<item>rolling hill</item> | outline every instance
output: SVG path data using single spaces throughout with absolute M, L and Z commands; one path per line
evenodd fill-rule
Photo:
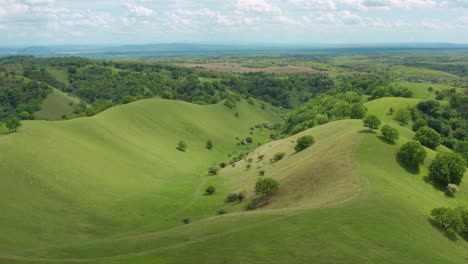
M 250 146 L 236 145 L 236 138 L 249 137 L 249 128 L 264 121 L 276 122 L 277 116 L 246 103 L 238 104 L 239 118 L 234 117 L 233 112 L 221 104 L 208 106 L 156 99 L 140 101 L 111 109 L 93 117 L 57 122 L 27 121 L 18 133 L 0 136 L 0 151 L 10 154 L 1 160 L 0 169 L 2 180 L 0 206 L 6 210 L 0 219 L 1 240 L 0 263 L 275 263 L 465 263 L 468 256 L 468 243 L 460 239 L 451 241 L 428 222 L 429 211 L 434 207 L 468 205 L 468 186 L 462 183 L 456 198 L 449 198 L 424 181 L 429 163 L 436 153 L 431 150 L 419 174 L 411 173 L 400 167 L 395 158 L 398 147 L 413 136 L 411 129 L 399 126 L 386 113 L 388 107 L 396 108 L 416 104 L 417 99 L 383 98 L 367 103 L 369 111 L 400 130 L 401 137 L 394 145 L 384 142 L 375 134 L 363 129 L 361 120 L 340 120 L 313 128 L 291 137 L 265 144 L 268 131 L 253 129 L 254 143 L 262 144 L 234 166 L 228 166 L 215 176 L 207 176 L 207 168 L 247 150 Z M 280 190 L 270 205 L 253 211 L 244 211 L 245 203 L 227 204 L 223 200 L 229 192 L 245 191 L 250 197 L 260 170 L 265 170 L 266 177 L 273 177 L 280 182 Z M 294 153 L 295 140 L 302 135 L 313 135 L 317 143 L 300 153 Z M 179 139 L 188 142 L 188 148 L 185 153 L 174 150 Z M 203 196 L 203 189 L 209 185 L 215 186 L 217 191 L 214 196 Z M 277 152 L 286 152 L 285 158 L 274 163 L 268 161 Z M 210 151 L 203 146 L 208 138 L 214 142 L 214 149 Z M 193 221 L 186 226 L 180 222 L 185 216 Z M 215 216 L 218 209 L 227 210 L 227 214 Z M 251 169 L 246 166 L 249 158 L 253 159 Z

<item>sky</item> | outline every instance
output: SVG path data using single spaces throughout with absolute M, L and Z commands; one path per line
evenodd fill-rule
M 201 0 L 197 1 L 181 0 L 75 0 L 71 1 L 59 0 L 0 0 L 0 46 L 24 45 L 103 44 L 109 45 L 183 42 L 188 43 L 256 43 L 323 44 L 375 43 L 425 42 L 468 43 L 468 0 L 217 0 Z

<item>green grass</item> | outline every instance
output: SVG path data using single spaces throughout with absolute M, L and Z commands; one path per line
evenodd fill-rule
M 70 85 L 69 79 L 68 78 L 69 76 L 67 70 L 59 69 L 49 69 L 48 72 L 59 81 L 60 81 L 66 84 L 67 86 Z
M 35 119 L 40 120 L 60 120 L 65 115 L 71 114 L 74 109 L 74 105 L 79 104 L 80 100 L 54 88 L 53 90 L 43 101 L 41 105 L 41 110 L 37 111 L 34 115 Z
M 396 126 L 402 135 L 395 145 L 388 144 L 363 128 L 361 120 L 342 120 L 316 127 L 289 138 L 268 143 L 251 152 L 254 166 L 248 171 L 244 160 L 223 170 L 218 176 L 206 176 L 206 164 L 227 159 L 228 153 L 240 152 L 243 147 L 235 145 L 234 136 L 246 137 L 251 123 L 277 118 L 245 103 L 239 105 L 240 118 L 235 120 L 231 111 L 221 105 L 203 106 L 154 99 L 141 101 L 112 109 L 94 117 L 62 122 L 27 122 L 19 133 L 0 136 L 0 151 L 11 154 L 2 161 L 1 209 L 3 213 L 1 219 L 0 263 L 65 263 L 78 262 L 115 264 L 120 263 L 445 263 L 467 263 L 468 243 L 460 239 L 451 241 L 428 223 L 429 212 L 433 207 L 468 205 L 468 186 L 463 183 L 455 198 L 448 198 L 422 179 L 428 172 L 427 166 L 435 154 L 432 150 L 419 174 L 413 174 L 400 167 L 395 158 L 396 150 L 413 135 L 407 128 Z M 245 204 L 224 204 L 226 193 L 244 190 L 251 197 L 259 169 L 265 169 L 267 177 L 273 177 L 280 182 L 280 191 L 269 206 L 253 211 L 244 211 Z M 384 116 L 387 103 L 400 107 L 415 104 L 416 99 L 384 98 L 367 103 L 370 112 L 378 115 L 386 122 L 394 124 L 392 119 Z M 315 136 L 316 144 L 299 153 L 294 153 L 295 138 L 306 134 Z M 182 138 L 190 145 L 186 153 L 175 151 L 176 142 Z M 212 183 L 219 191 L 213 196 L 202 196 L 202 190 Z M 267 160 L 281 150 L 287 153 L 284 159 L 273 164 Z M 255 130 L 254 142 L 265 142 L 265 131 Z M 215 143 L 215 149 L 209 152 L 203 147 L 207 137 Z M 190 217 L 193 221 L 188 226 L 180 223 L 182 217 Z M 215 212 L 223 207 L 230 213 L 215 217 Z M 265 155 L 264 162 L 256 159 L 259 154 Z
M 398 82 L 395 82 L 398 86 L 405 87 L 409 89 L 413 94 L 413 98 L 424 99 L 435 99 L 436 95 L 435 92 L 438 91 L 443 91 L 447 89 L 451 89 L 455 87 L 448 85 L 424 83 Z M 457 88 L 455 89 L 459 92 L 463 92 L 465 90 L 462 88 Z M 433 92 L 429 92 L 428 90 L 429 86 L 433 88 Z

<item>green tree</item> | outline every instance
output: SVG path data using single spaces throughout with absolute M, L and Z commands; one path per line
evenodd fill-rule
M 276 153 L 272 158 L 271 161 L 272 163 L 282 160 L 286 154 L 287 153 L 282 152 L 278 152 L 280 153 Z
M 183 141 L 179 141 L 178 143 L 177 150 L 185 152 L 183 151 L 186 151 L 187 147 L 187 144 Z
M 429 176 L 432 181 L 441 185 L 446 186 L 451 183 L 458 185 L 461 183 L 463 177 L 466 170 L 466 161 L 460 154 L 451 152 L 445 152 L 441 153 L 438 153 L 433 161 L 429 167 Z
M 455 144 L 454 149 L 454 151 L 458 153 L 464 157 L 467 163 L 468 163 L 468 141 L 459 141 Z
M 393 143 L 397 140 L 399 139 L 399 131 L 396 129 L 386 124 L 381 127 L 381 131 L 383 138 L 389 142 Z
M 405 166 L 411 169 L 413 169 L 418 170 L 421 163 L 422 164 L 423 163 L 425 158 L 426 158 L 427 152 L 421 144 L 417 141 L 410 141 L 401 146 L 397 154 L 397 159 Z
M 381 123 L 377 116 L 373 115 L 368 115 L 363 119 L 364 127 L 366 127 L 371 131 L 378 129 Z
M 405 108 L 397 110 L 397 111 L 394 116 L 394 120 L 398 121 L 400 124 L 405 125 L 410 121 L 411 115 L 409 110 Z
M 314 137 L 309 135 L 308 135 L 298 138 L 297 140 L 295 148 L 296 152 L 299 152 L 309 147 L 315 143 Z
M 216 191 L 214 186 L 211 185 L 209 186 L 205 189 L 205 193 L 209 195 L 211 195 L 215 193 L 215 191 Z
M 421 144 L 425 146 L 433 149 L 440 145 L 442 141 L 442 139 L 439 133 L 433 129 L 429 127 L 421 127 L 416 133 L 414 139 L 418 140 Z
M 445 207 L 439 207 L 441 208 L 436 208 L 431 211 L 432 221 L 434 224 L 445 232 L 457 232 L 461 227 L 462 223 L 462 219 L 459 213 L 458 214 L 455 210 Z
M 355 119 L 360 119 L 364 118 L 367 112 L 367 108 L 361 103 L 355 103 L 351 105 L 350 110 L 350 118 Z
M 9 118 L 5 123 L 5 125 L 10 131 L 15 132 L 17 131 L 17 127 L 18 128 L 23 125 L 22 124 L 18 119 L 14 118 Z
M 275 180 L 271 178 L 262 178 L 264 179 L 259 179 L 256 183 L 255 190 L 256 194 L 264 196 L 269 196 L 273 194 L 274 192 L 278 191 L 279 187 L 279 183 Z
M 419 130 L 421 128 L 427 126 L 427 124 L 426 120 L 425 120 L 421 118 L 418 119 L 413 123 L 412 130 L 415 132 Z
M 213 148 L 213 144 L 211 140 L 208 140 L 206 143 L 206 148 L 210 150 Z

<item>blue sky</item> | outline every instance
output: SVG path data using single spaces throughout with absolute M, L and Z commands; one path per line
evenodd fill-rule
M 468 0 L 231 0 L 202 0 L 198 1 L 178 0 L 116 0 L 112 1 L 98 0 L 67 1 L 63 0 L 0 0 L 0 45 L 81 44 L 131 44 L 176 42 L 253 43 L 310 43 L 321 44 L 334 43 L 433 42 L 468 43 Z

